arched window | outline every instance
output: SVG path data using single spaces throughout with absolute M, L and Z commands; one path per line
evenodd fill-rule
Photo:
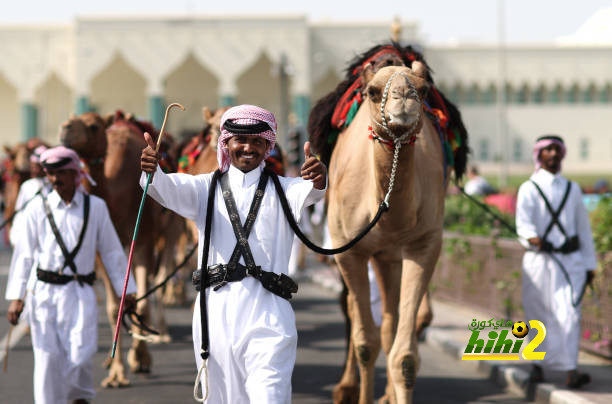
M 485 104 L 491 104 L 496 102 L 497 93 L 495 84 L 491 83 L 482 94 L 481 98 L 481 102 Z
M 505 102 L 507 103 L 511 103 L 515 102 L 516 97 L 512 86 L 511 84 L 507 83 L 505 86 Z
M 597 88 L 595 84 L 594 83 L 590 83 L 584 90 L 582 93 L 582 102 L 587 103 L 592 103 L 596 101 L 597 97 Z
M 578 84 L 574 83 L 570 88 L 566 95 L 566 101 L 569 103 L 575 103 L 579 102 L 580 98 L 580 88 Z
M 488 139 L 484 138 L 479 140 L 479 150 L 478 154 L 480 162 L 481 161 L 488 161 L 490 157 L 489 143 Z
M 474 104 L 480 102 L 480 91 L 478 86 L 479 85 L 475 83 L 470 86 L 470 87 L 468 91 L 466 92 L 465 97 L 465 102 L 469 104 Z
M 603 103 L 607 103 L 611 101 L 612 97 L 612 85 L 608 82 L 601 90 L 599 96 L 599 101 Z
M 537 88 L 532 92 L 531 97 L 531 101 L 535 103 L 543 103 L 547 101 L 547 90 L 545 84 L 541 84 L 537 86 Z
M 554 103 L 559 103 L 564 102 L 564 94 L 562 85 L 558 82 L 554 87 L 549 93 L 549 99 L 548 97 L 549 102 Z
M 456 83 L 449 93 L 449 97 L 453 103 L 463 103 L 464 99 L 464 92 L 461 83 Z
M 521 138 L 516 138 L 513 140 L 512 151 L 513 161 L 516 162 L 521 162 L 523 158 L 523 142 Z
M 515 100 L 518 103 L 523 104 L 529 102 L 530 94 L 529 88 L 527 84 L 525 83 L 520 87 L 516 93 Z

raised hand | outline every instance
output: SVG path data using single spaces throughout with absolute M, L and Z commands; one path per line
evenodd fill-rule
M 321 190 L 325 188 L 326 182 L 326 168 L 324 164 L 314 156 L 311 153 L 310 146 L 310 142 L 306 141 L 304 145 L 304 149 L 305 161 L 301 168 L 301 175 L 303 179 L 312 181 L 314 188 Z
M 149 174 L 153 174 L 156 170 L 160 156 L 155 150 L 156 145 L 149 133 L 145 132 L 144 134 L 144 138 L 147 143 L 147 147 L 142 151 L 141 158 L 141 170 Z

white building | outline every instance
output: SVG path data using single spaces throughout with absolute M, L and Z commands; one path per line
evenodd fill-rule
M 11 144 L 36 135 L 56 144 L 58 127 L 70 114 L 93 110 L 106 114 L 122 109 L 153 121 L 159 128 L 166 104 L 179 101 L 188 111 L 174 114 L 167 129 L 175 135 L 197 130 L 202 126 L 201 109 L 240 103 L 251 103 L 265 106 L 280 116 L 286 116 L 288 104 L 300 123 L 305 126 L 310 106 L 339 82 L 348 61 L 355 55 L 380 42 L 388 40 L 390 24 L 312 24 L 302 15 L 249 18 L 174 18 L 120 19 L 79 18 L 69 25 L 25 27 L 0 26 L 0 143 Z M 500 112 L 495 103 L 500 74 L 500 51 L 494 46 L 424 46 L 426 59 L 435 72 L 436 83 L 452 99 L 458 103 L 471 136 L 472 157 L 484 171 L 491 170 L 504 150 L 511 172 L 531 170 L 531 146 L 538 135 L 555 132 L 565 137 L 570 149 L 564 169 L 574 172 L 606 173 L 612 170 L 612 34 L 602 41 L 601 30 L 595 30 L 599 43 L 589 42 L 589 29 L 583 27 L 582 32 L 559 43 L 536 46 L 508 46 L 504 52 L 506 107 Z M 414 24 L 403 24 L 401 42 L 415 44 L 419 35 Z M 612 25 L 612 18 L 600 17 L 594 24 Z M 499 117 L 506 119 L 500 136 Z M 287 75 L 279 74 L 281 63 Z

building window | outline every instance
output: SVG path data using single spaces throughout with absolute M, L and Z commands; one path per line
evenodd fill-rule
M 529 102 L 529 88 L 527 84 L 523 84 L 519 89 L 516 94 L 516 102 L 519 103 L 523 104 Z
M 607 84 L 601 89 L 600 94 L 599 101 L 603 103 L 607 103 L 611 101 L 612 88 L 612 84 Z
M 582 100 L 585 103 L 592 103 L 596 101 L 597 93 L 597 89 L 594 83 L 590 83 L 586 89 L 584 90 Z
M 533 103 L 544 103 L 546 100 L 546 89 L 545 85 L 541 84 L 533 91 L 531 99 Z
M 479 102 L 480 100 L 480 91 L 478 85 L 475 83 L 470 86 L 470 87 L 467 92 L 466 97 L 466 103 L 470 104 L 474 104 Z
M 487 104 L 492 104 L 497 102 L 496 98 L 497 94 L 495 85 L 491 83 L 487 88 L 482 94 L 482 98 L 481 99 L 482 103 Z
M 513 161 L 516 162 L 521 162 L 523 158 L 523 144 L 522 139 L 518 138 L 515 138 L 513 142 L 513 146 L 512 150 L 513 156 Z
M 513 89 L 511 85 L 510 84 L 506 84 L 505 87 L 505 92 L 504 96 L 505 98 L 505 102 L 509 104 L 515 102 L 515 94 Z
M 579 151 L 581 160 L 587 160 L 589 156 L 589 142 L 587 138 L 582 138 L 580 141 Z
M 554 103 L 560 103 L 564 101 L 563 96 L 563 90 L 562 85 L 558 83 L 549 94 L 549 102 Z
M 489 143 L 488 139 L 481 139 L 479 143 L 479 160 L 482 161 L 488 161 L 489 159 L 489 152 L 490 154 L 489 147 Z
M 578 85 L 579 84 L 573 84 L 569 90 L 567 94 L 567 102 L 570 103 L 576 103 L 579 101 L 580 93 L 580 89 Z

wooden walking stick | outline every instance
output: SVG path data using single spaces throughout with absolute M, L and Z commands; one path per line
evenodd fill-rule
M 120 303 L 111 353 L 111 358 L 114 358 L 121 324 L 121 320 L 123 313 L 124 305 L 131 267 L 134 249 L 142 214 L 143 208 L 146 198 L 149 185 L 152 175 L 153 174 L 149 173 L 147 179 L 140 204 L 132 240 L 129 253 L 123 288 Z M 160 146 L 170 109 L 174 107 L 178 107 L 184 111 L 185 109 L 180 103 L 171 103 L 166 109 L 164 119 L 157 141 L 155 151 L 158 152 Z
M 5 350 L 5 354 L 3 364 L 3 372 L 5 373 L 7 372 L 8 362 L 8 356 L 10 345 L 11 334 L 14 327 L 11 323 L 8 333 L 6 341 Z

